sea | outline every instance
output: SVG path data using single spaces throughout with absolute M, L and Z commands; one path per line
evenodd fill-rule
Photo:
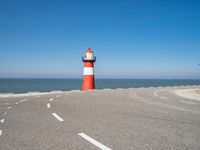
M 16 94 L 19 93 L 38 92 L 42 92 L 61 91 L 80 90 L 82 85 L 82 79 L 31 79 L 23 78 L 25 79 L 19 78 L 18 79 L 12 78 L 0 78 L 0 93 L 12 93 Z M 130 88 L 149 87 L 156 87 L 163 86 L 161 87 L 170 86 L 177 86 L 196 85 L 200 85 L 200 80 L 190 79 L 96 79 L 95 81 L 96 85 L 96 89 L 104 89 L 111 88 L 109 89 L 124 88 Z

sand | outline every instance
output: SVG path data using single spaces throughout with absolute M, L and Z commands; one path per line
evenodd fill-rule
M 179 96 L 186 98 L 200 101 L 200 88 L 196 88 L 198 89 L 187 89 L 175 90 L 175 94 L 177 94 Z

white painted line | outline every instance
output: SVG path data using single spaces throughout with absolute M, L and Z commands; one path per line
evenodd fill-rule
M 0 130 L 0 137 L 2 134 L 2 130 Z
M 178 102 L 185 103 L 194 105 L 198 104 L 196 103 L 184 101 L 179 100 L 181 101 Z
M 56 119 L 60 121 L 64 121 L 62 118 L 55 113 L 52 113 L 52 114 Z
M 50 101 L 50 102 L 54 100 L 54 98 L 52 98 L 48 100 Z
M 6 108 L 10 109 L 13 108 L 11 107 L 13 106 L 10 106 Z
M 16 105 L 20 103 L 16 102 L 15 105 L 16 103 Z
M 4 119 L 1 119 L 0 122 L 3 123 L 4 123 Z
M 9 105 L 10 105 L 10 103 L 4 103 L 2 104 Z
M 47 103 L 47 108 L 50 108 L 51 107 L 50 103 Z
M 157 92 L 153 92 L 153 93 L 155 97 L 159 96 L 157 94 Z
M 91 143 L 103 150 L 113 150 L 109 148 L 99 142 L 94 139 L 83 133 L 79 133 L 78 135 L 80 136 Z
M 160 97 L 163 99 L 168 100 L 168 98 L 166 97 Z
M 24 102 L 28 100 L 29 99 L 24 99 L 22 100 L 18 101 L 20 102 Z

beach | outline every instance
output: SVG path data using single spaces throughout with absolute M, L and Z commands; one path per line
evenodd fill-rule
M 189 149 L 196 150 L 200 148 L 200 99 L 200 86 L 176 86 L 159 87 L 116 89 L 105 89 L 89 91 L 72 90 L 70 91 L 58 91 L 42 93 L 4 94 L 0 94 L 0 129 L 1 133 L 0 138 L 0 149 L 7 150 L 14 150 L 18 149 L 23 150 L 31 149 L 52 150 L 64 149 L 71 150 L 96 150 L 100 149 L 107 150 L 130 150 L 137 149 L 141 150 L 152 149 L 163 149 L 167 150 L 176 149 Z

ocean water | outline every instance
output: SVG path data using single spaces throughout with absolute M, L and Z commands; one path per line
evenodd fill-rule
M 0 93 L 17 93 L 38 92 L 47 92 L 59 90 L 60 91 L 76 90 L 81 89 L 82 80 L 80 79 L 0 79 Z M 113 88 L 111 89 L 120 88 L 129 88 L 148 87 L 169 86 L 192 85 L 200 85 L 200 80 L 183 80 L 169 79 L 171 80 L 165 79 L 97 79 L 95 80 L 96 84 L 96 89 Z

